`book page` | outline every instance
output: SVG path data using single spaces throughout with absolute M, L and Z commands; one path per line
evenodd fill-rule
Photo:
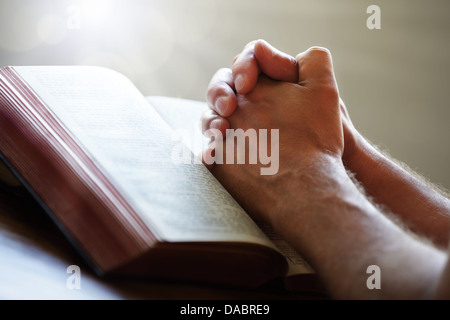
M 146 98 L 154 109 L 155 109 L 165 122 L 170 126 L 173 131 L 173 138 L 183 143 L 194 155 L 199 155 L 203 149 L 207 146 L 209 139 L 203 136 L 200 127 L 200 120 L 203 112 L 209 109 L 208 105 L 205 102 L 179 98 L 159 96 L 148 96 Z M 181 159 L 182 155 L 180 151 L 178 155 Z
M 120 74 L 108 69 L 93 67 L 14 67 L 16 71 L 21 77 L 36 93 L 79 144 L 155 233 L 160 241 L 245 241 L 274 246 L 229 194 L 203 165 L 195 162 L 193 154 L 191 163 L 181 162 L 175 156 L 181 145 L 173 136 L 174 132 L 162 119 L 130 81 Z
M 178 136 L 195 154 L 199 154 L 203 146 L 208 143 L 208 139 L 203 137 L 200 130 L 199 120 L 203 112 L 208 109 L 206 102 L 196 101 L 178 98 L 155 96 L 150 96 L 146 98 L 150 103 L 161 116 L 171 127 Z M 309 273 L 316 273 L 313 269 L 294 248 L 291 247 L 280 235 L 275 232 L 271 226 L 264 222 L 256 221 L 258 226 L 275 245 L 286 258 L 289 268 L 287 276 Z
M 314 269 L 310 266 L 306 260 L 288 243 L 278 234 L 275 232 L 271 226 L 267 224 L 262 222 L 257 223 L 261 229 L 269 238 L 286 258 L 289 267 L 288 271 L 287 276 L 291 276 L 299 274 L 315 273 Z

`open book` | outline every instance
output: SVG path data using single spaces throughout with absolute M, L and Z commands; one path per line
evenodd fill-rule
M 279 237 L 265 227 L 254 222 L 196 157 L 203 143 L 194 137 L 199 135 L 198 123 L 201 113 L 208 107 L 203 102 L 163 97 L 144 97 L 126 77 L 112 70 L 96 67 L 37 66 L 33 67 L 7 67 L 0 70 L 0 154 L 7 167 L 34 196 L 99 275 L 167 278 L 172 279 L 255 287 L 275 279 L 286 279 L 285 284 L 291 288 L 311 288 L 311 277 L 315 278 L 314 272 L 303 259 Z

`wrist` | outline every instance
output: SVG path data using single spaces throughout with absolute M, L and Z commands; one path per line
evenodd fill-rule
M 271 216 L 274 220 L 270 222 L 280 233 L 284 232 L 291 227 L 293 222 L 299 219 L 303 221 L 303 215 L 311 213 L 316 206 L 322 207 L 325 201 L 332 201 L 339 196 L 346 185 L 350 182 L 341 158 L 329 154 L 319 153 L 313 156 L 309 156 L 307 161 L 302 161 L 295 166 L 296 170 L 291 171 L 283 175 L 285 180 L 280 185 L 289 187 L 279 188 L 283 191 L 278 194 L 277 205 L 275 211 L 277 214 Z
M 362 182 L 366 189 L 373 189 L 375 188 L 379 177 L 383 170 L 383 160 L 382 162 L 383 155 L 368 141 L 361 135 L 358 133 L 353 136 L 351 147 L 348 147 L 347 140 L 345 146 L 346 149 L 342 158 L 345 168 L 351 171 L 356 177 L 358 181 Z

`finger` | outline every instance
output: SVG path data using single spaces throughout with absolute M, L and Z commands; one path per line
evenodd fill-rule
M 226 130 L 231 128 L 228 119 L 224 118 L 219 115 L 214 111 L 209 109 L 202 114 L 200 122 L 201 127 L 201 131 L 206 137 L 211 138 L 212 136 L 217 137 L 218 135 L 212 130 L 219 130 L 221 134 L 221 138 L 226 136 Z
M 259 74 L 263 73 L 274 80 L 293 82 L 298 82 L 298 75 L 297 60 L 293 57 L 275 48 L 264 40 L 256 40 L 247 44 L 241 54 L 237 55 L 233 61 L 232 70 L 236 91 L 241 94 L 247 93 L 255 87 L 258 80 Z
M 312 86 L 320 84 L 336 87 L 336 83 L 334 74 L 331 54 L 328 49 L 321 47 L 311 47 L 306 51 L 297 55 L 296 59 L 298 63 L 299 84 L 307 86 Z
M 237 93 L 244 94 L 250 92 L 256 85 L 260 71 L 256 60 L 254 56 L 254 46 L 257 41 L 252 41 L 246 45 L 242 52 L 237 56 L 235 58 L 232 65 L 232 71 L 235 88 Z
M 297 60 L 293 57 L 275 48 L 264 40 L 258 40 L 254 46 L 254 54 L 261 72 L 274 80 L 289 82 L 298 82 L 298 71 Z
M 202 163 L 206 166 L 207 169 L 211 171 L 215 164 L 215 151 L 214 142 L 210 142 L 212 143 L 209 143 L 205 150 L 202 151 L 201 156 Z
M 219 114 L 225 117 L 229 116 L 233 113 L 236 108 L 237 104 L 236 96 L 234 90 L 234 83 L 232 74 L 231 69 L 224 68 L 218 70 L 213 76 L 208 86 L 206 98 L 209 107 L 215 111 Z

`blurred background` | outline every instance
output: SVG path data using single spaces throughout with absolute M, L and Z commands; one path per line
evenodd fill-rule
M 313 45 L 327 46 L 332 52 L 341 96 L 346 103 L 355 126 L 370 140 L 435 183 L 450 190 L 450 124 L 449 81 L 450 69 L 450 1 L 384 0 L 294 0 L 125 0 L 0 0 L 0 65 L 97 65 L 112 68 L 126 75 L 144 95 L 160 95 L 204 101 L 207 86 L 212 75 L 219 67 L 229 67 L 234 56 L 251 40 L 261 38 L 293 56 Z M 370 15 L 365 12 L 372 3 L 381 8 L 381 30 L 368 30 L 366 23 Z

